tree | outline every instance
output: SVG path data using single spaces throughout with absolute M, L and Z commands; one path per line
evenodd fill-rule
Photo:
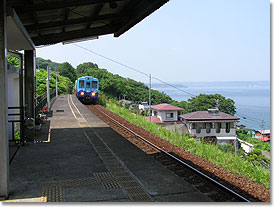
M 7 57 L 7 63 L 15 67 L 19 68 L 19 61 L 18 57 L 8 54 Z
M 148 101 L 149 97 L 149 89 L 144 83 L 138 82 L 132 79 L 122 77 L 116 74 L 116 75 L 109 72 L 105 69 L 101 69 L 95 64 L 88 62 L 89 63 L 84 63 L 77 66 L 77 77 L 86 76 L 91 76 L 99 79 L 99 89 L 103 92 L 110 97 L 119 98 L 117 97 L 122 97 L 126 96 L 126 99 L 133 101 L 138 102 Z M 171 97 L 165 94 L 155 90 L 152 90 L 151 93 L 152 100 L 152 104 L 167 103 L 173 102 L 172 101 Z
M 47 66 L 51 68 L 51 71 L 55 71 L 58 70 L 58 69 L 60 65 L 60 63 L 52 62 L 52 61 L 48 59 L 49 60 L 46 60 L 40 57 L 37 57 L 36 60 L 36 68 L 40 69 L 42 68 L 46 70 L 47 70 Z
M 85 62 L 87 63 L 83 63 L 79 65 L 78 65 L 76 69 L 77 75 L 79 77 L 86 73 L 89 69 L 98 68 L 98 65 L 94 63 L 90 62 Z
M 227 99 L 223 96 L 220 94 L 212 94 L 208 95 L 204 94 L 200 94 L 199 96 L 193 97 L 189 99 L 188 98 L 188 102 L 187 107 L 185 112 L 190 112 L 207 110 L 211 108 L 215 108 L 217 106 L 217 102 L 219 107 L 218 107 L 220 111 L 233 115 L 237 112 L 236 111 L 235 102 L 231 99 Z
M 76 79 L 76 71 L 72 66 L 70 63 L 66 62 L 64 63 L 62 63 L 59 67 L 59 71 L 61 76 L 67 77 L 74 83 Z
M 46 86 L 47 72 L 44 70 L 38 70 L 36 73 L 37 91 L 37 96 L 39 96 L 45 93 L 46 91 Z M 59 94 L 64 94 L 71 93 L 74 85 L 69 78 L 58 75 L 58 86 Z M 56 74 L 57 73 L 53 72 L 51 74 L 51 79 L 49 84 L 50 88 L 50 90 L 54 90 L 56 87 L 56 78 L 55 80 Z
M 170 102 L 170 104 L 178 107 L 184 108 L 186 111 L 188 108 L 188 103 L 185 101 L 183 101 L 179 102 L 174 100 Z

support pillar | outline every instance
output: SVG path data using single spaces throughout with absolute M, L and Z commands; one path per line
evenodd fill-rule
M 35 76 L 34 78 L 35 72 L 34 74 L 35 66 L 35 50 L 25 50 L 24 52 L 25 68 L 24 73 L 25 71 L 25 103 L 27 106 L 26 108 L 28 117 L 31 118 L 35 119 L 35 106 L 34 102 L 35 92 Z M 28 141 L 33 141 L 35 132 L 33 127 L 33 129 L 28 129 L 27 137 Z
M 9 153 L 8 136 L 7 132 L 8 124 L 8 101 L 7 97 L 8 91 L 7 86 L 7 58 L 6 60 L 7 51 L 6 22 L 6 0 L 0 0 L 0 199 L 6 199 L 8 196 L 9 174 Z

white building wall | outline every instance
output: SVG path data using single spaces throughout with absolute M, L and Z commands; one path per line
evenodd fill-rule
M 191 132 L 191 133 L 196 135 L 198 137 L 214 136 L 221 137 L 228 137 L 235 136 L 236 134 L 236 129 L 232 128 L 230 130 L 228 134 L 226 131 L 226 129 L 223 129 L 221 128 L 219 133 L 216 132 L 216 129 L 210 129 L 208 134 L 207 132 L 207 129 L 200 129 L 200 134 L 199 131 L 198 133 L 196 129 L 192 129 Z
M 19 107 L 19 74 L 16 72 L 15 72 L 8 70 L 8 107 Z M 12 124 L 10 121 L 8 124 L 8 137 L 10 141 L 12 138 Z M 18 120 L 21 118 L 18 116 L 8 116 L 8 120 Z M 14 113 L 19 113 L 19 110 L 13 109 L 9 109 L 8 112 L 9 114 Z M 14 123 L 14 126 L 19 125 L 16 123 Z
M 162 121 L 177 121 L 178 119 L 178 112 L 176 111 L 158 111 L 158 116 L 161 120 Z M 166 118 L 166 114 L 169 113 L 173 113 L 173 118 Z
M 190 133 L 191 133 L 201 138 L 201 137 L 210 136 L 224 137 L 228 137 L 235 136 L 236 134 L 236 129 L 232 127 L 234 127 L 234 123 L 232 122 L 230 122 L 230 127 L 231 127 L 229 132 L 227 134 L 226 129 L 226 123 L 222 121 L 220 131 L 219 133 L 216 128 L 207 129 L 203 129 L 203 124 L 205 123 L 199 122 L 201 123 L 196 123 L 196 129 L 192 129 L 192 123 L 186 122 L 185 120 L 185 122 L 187 125 Z M 215 126 L 214 124 L 213 122 L 213 126 Z M 199 129 L 201 130 L 198 130 Z

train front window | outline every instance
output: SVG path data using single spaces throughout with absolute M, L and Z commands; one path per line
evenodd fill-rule
M 80 80 L 79 83 L 79 88 L 84 88 L 84 80 Z
M 90 82 L 86 82 L 86 88 L 90 88 Z
M 97 84 L 99 84 L 95 81 L 92 81 L 92 88 L 97 88 Z

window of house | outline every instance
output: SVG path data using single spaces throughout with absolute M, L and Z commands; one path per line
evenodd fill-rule
M 229 133 L 230 131 L 230 123 L 226 123 L 226 133 Z
M 173 118 L 173 113 L 166 113 L 166 118 Z
M 206 126 L 206 128 L 212 128 L 212 123 L 207 123 Z
M 192 123 L 192 129 L 196 129 L 196 123 Z
M 216 123 L 216 133 L 220 133 L 221 129 L 221 123 Z
M 97 88 L 98 86 L 98 82 L 94 81 L 92 81 L 92 88 Z
M 79 88 L 84 88 L 84 80 L 80 80 L 79 83 Z
M 156 111 L 154 111 L 154 116 L 158 116 L 158 112 Z

